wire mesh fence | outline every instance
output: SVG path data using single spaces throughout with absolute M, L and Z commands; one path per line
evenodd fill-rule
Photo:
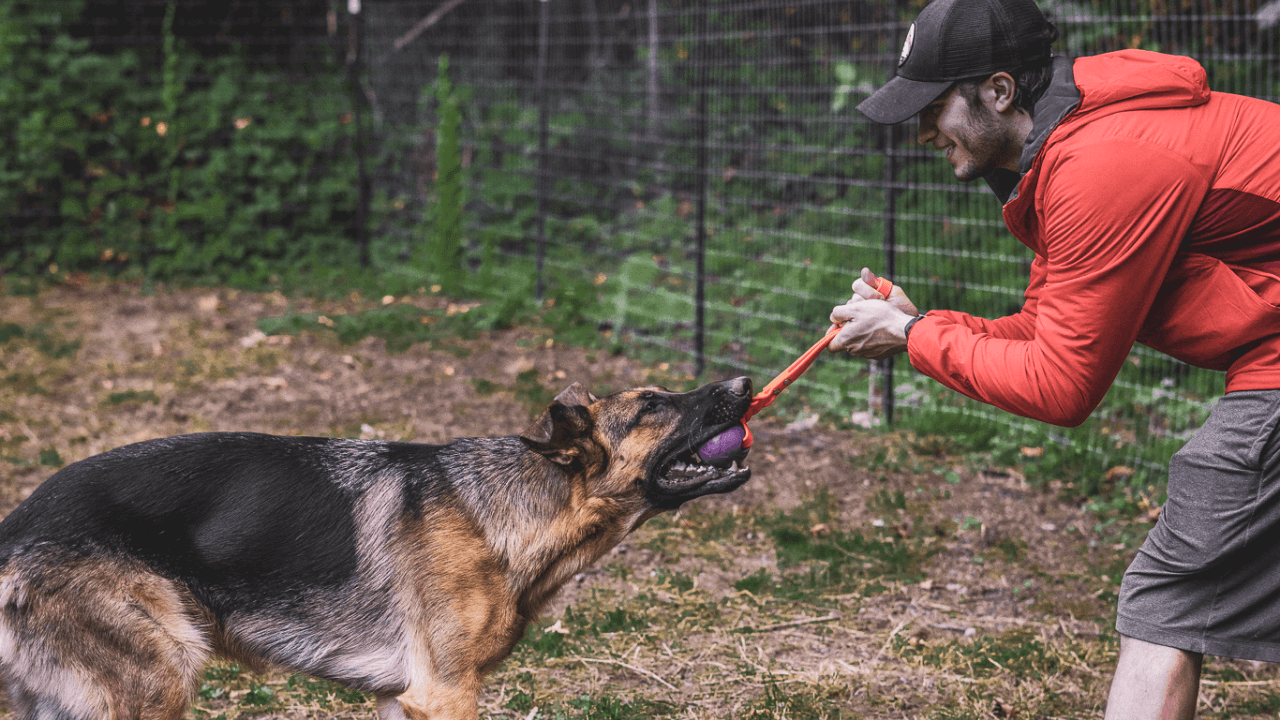
M 361 248 L 361 260 L 388 274 L 414 276 L 439 208 L 442 57 L 459 114 L 464 256 L 515 290 L 555 298 L 561 288 L 591 284 L 602 299 L 590 314 L 614 342 L 655 351 L 671 363 L 686 362 L 695 374 L 745 373 L 765 380 L 820 336 L 831 308 L 847 299 L 858 270 L 866 265 L 900 283 L 920 308 L 953 308 L 992 318 L 1018 311 L 1032 255 L 1003 228 L 998 202 L 984 186 L 959 184 L 937 155 L 916 145 L 912 123 L 891 129 L 871 124 L 852 109 L 889 76 L 919 2 L 856 0 L 349 0 L 343 4 L 280 0 L 231 4 L 180 0 L 172 21 L 176 35 L 204 55 L 235 52 L 287 84 L 322 77 L 342 126 L 317 166 L 357 159 L 359 180 L 341 196 L 350 202 L 349 239 Z M 1082 431 L 1054 431 L 966 401 L 899 363 L 896 367 L 840 358 L 822 361 L 801 380 L 809 405 L 868 425 L 894 419 L 949 432 L 972 425 L 1013 427 L 1058 438 L 1116 460 L 1154 467 L 1202 421 L 1223 379 L 1137 346 L 1107 400 Z M 1062 32 L 1056 52 L 1076 56 L 1134 47 L 1194 56 L 1205 65 L 1213 89 L 1280 100 L 1280 1 L 1191 0 L 1173 5 L 1145 0 L 1046 1 L 1041 6 Z M 102 47 L 133 47 L 159 58 L 165 1 L 113 0 L 89 4 L 70 30 Z M 303 208 L 263 222 L 286 227 Z
M 609 304 L 602 320 L 629 342 L 660 348 L 667 358 L 686 358 L 700 369 L 768 376 L 820 335 L 831 307 L 848 297 L 850 284 L 863 264 L 895 279 L 922 308 L 954 308 L 990 317 L 1018 311 L 1031 255 L 1004 230 L 997 202 L 984 186 L 960 185 L 937 156 L 914 145 L 915 127 L 884 128 L 867 123 L 852 107 L 889 76 L 916 5 L 838 0 L 635 0 L 460 3 L 407 43 L 398 41 L 426 9 L 418 2 L 368 5 L 368 83 L 381 109 L 379 137 L 421 138 L 420 151 L 430 152 L 431 108 L 417 101 L 441 54 L 448 54 L 457 82 L 472 89 L 467 104 L 471 239 L 482 245 L 486 236 L 511 255 L 545 254 L 545 283 L 574 273 L 607 278 Z M 1184 3 L 1175 9 L 1136 2 L 1049 2 L 1043 8 L 1063 32 L 1056 51 L 1074 56 L 1134 47 L 1195 56 L 1205 65 L 1214 88 L 1275 100 L 1280 92 L 1274 7 L 1241 2 Z M 1125 461 L 1158 466 L 1144 448 L 1175 444 L 1197 426 L 1221 388 L 1221 375 L 1191 368 L 1137 347 L 1111 394 L 1084 431 L 1056 436 Z M 872 424 L 889 417 L 951 416 L 960 424 L 984 421 L 1043 429 L 945 393 L 907 368 L 833 359 L 805 377 L 811 403 Z M 409 205 L 431 202 L 425 180 L 390 162 L 375 184 Z M 394 231 L 412 243 L 415 211 Z

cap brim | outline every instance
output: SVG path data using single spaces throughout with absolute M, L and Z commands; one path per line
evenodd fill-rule
M 950 81 L 933 82 L 915 81 L 900 76 L 896 76 L 858 105 L 856 109 L 873 121 L 883 124 L 894 124 L 906 121 L 917 114 L 950 88 L 954 83 Z

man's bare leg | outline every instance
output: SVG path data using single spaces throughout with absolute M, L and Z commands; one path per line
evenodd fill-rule
M 1118 663 L 1106 707 L 1105 720 L 1191 720 L 1195 714 L 1202 661 L 1202 655 L 1122 636 Z

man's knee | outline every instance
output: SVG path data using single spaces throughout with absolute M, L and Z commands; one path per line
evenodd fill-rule
M 1137 663 L 1144 667 L 1157 667 L 1178 665 L 1193 669 L 1198 675 L 1203 659 L 1202 654 L 1149 642 L 1121 634 L 1120 639 L 1120 660 Z

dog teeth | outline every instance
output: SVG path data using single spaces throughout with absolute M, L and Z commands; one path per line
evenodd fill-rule
M 703 464 L 704 460 L 696 453 L 693 457 L 696 462 L 677 461 L 671 465 L 667 472 L 672 479 L 683 481 L 705 481 L 721 476 L 737 474 L 749 471 L 749 467 L 741 464 L 736 460 L 732 461 L 731 465 L 726 468 Z

